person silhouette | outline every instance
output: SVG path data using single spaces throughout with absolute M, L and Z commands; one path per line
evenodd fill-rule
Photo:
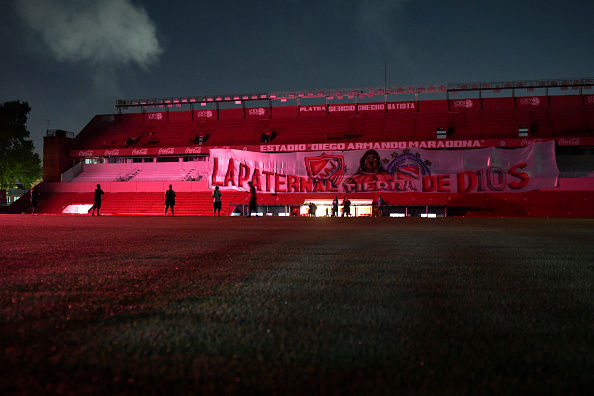
M 167 215 L 167 211 L 170 206 L 171 209 L 171 215 L 174 216 L 174 210 L 176 193 L 172 190 L 172 185 L 169 185 L 169 189 L 166 191 L 165 196 L 165 216 Z
M 339 201 L 337 196 L 336 196 L 333 201 L 332 204 L 332 215 L 333 217 L 337 217 L 338 215 L 338 211 Z
M 252 182 L 251 181 L 247 183 L 250 187 L 250 195 L 249 208 L 249 212 L 247 217 L 251 217 L 251 212 L 256 212 L 256 218 L 257 216 L 257 204 L 256 189 Z
M 222 208 L 222 202 L 221 198 L 222 194 L 218 186 L 216 186 L 214 191 L 212 195 L 214 204 L 214 211 L 213 216 L 216 215 L 216 214 L 218 210 L 218 216 L 220 216 L 221 206 Z
M 100 184 L 97 184 L 96 187 L 94 194 L 94 204 L 92 208 L 92 215 L 94 215 L 96 209 L 97 213 L 97 216 L 101 216 L 99 212 L 101 207 L 102 196 L 104 193 L 100 186 Z
M 32 209 L 32 215 L 35 215 L 35 212 L 38 205 L 39 189 L 39 188 L 40 187 L 36 186 L 30 190 L 30 201 Z
M 380 194 L 377 199 L 377 216 L 382 218 L 383 214 L 384 201 Z

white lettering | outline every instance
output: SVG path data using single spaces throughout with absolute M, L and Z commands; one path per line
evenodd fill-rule
M 530 145 L 535 143 L 539 143 L 543 142 L 543 139 L 525 139 L 521 141 L 521 146 L 530 146 Z
M 282 152 L 305 151 L 322 151 L 367 150 L 372 149 L 376 150 L 389 149 L 424 148 L 430 149 L 453 148 L 469 148 L 482 147 L 480 140 L 435 140 L 431 141 L 415 141 L 369 142 L 347 143 L 323 143 L 276 145 L 259 145 L 259 151 L 264 152 Z M 579 137 L 571 139 L 560 139 L 559 145 L 580 145 Z M 520 145 L 527 146 L 533 143 L 544 141 L 544 139 L 524 139 Z
M 188 147 L 185 149 L 185 153 L 188 154 L 200 154 L 201 152 L 202 147 Z
M 265 113 L 265 109 L 263 108 L 250 108 L 248 111 L 248 115 L 252 115 L 263 116 Z
M 537 97 L 523 97 L 525 98 L 520 98 L 519 101 L 520 105 L 533 106 L 539 106 L 540 104 L 540 99 Z
M 558 144 L 561 146 L 575 146 L 580 145 L 581 138 L 573 138 L 569 139 L 561 138 L 560 140 L 559 138 Z
M 202 111 L 198 111 L 196 112 L 196 116 L 200 118 L 212 118 L 213 116 L 213 112 L 210 110 L 204 110 Z
M 304 106 L 300 107 L 300 111 L 303 112 L 311 112 L 322 111 L 326 111 L 326 106 L 324 105 L 321 105 L 317 106 Z
M 467 100 L 455 100 L 452 102 L 454 107 L 463 108 L 472 108 L 473 106 L 473 101 L 469 99 L 465 99 Z
M 358 110 L 361 111 L 372 111 L 383 110 L 385 109 L 384 104 L 371 104 L 367 105 L 358 105 Z
M 354 112 L 355 110 L 355 105 L 332 105 L 328 107 L 328 111 L 331 112 Z
M 148 119 L 151 120 L 162 120 L 163 118 L 163 114 L 161 113 L 148 113 L 147 116 Z
M 389 103 L 388 106 L 388 110 L 400 110 L 415 109 L 415 103 L 413 102 L 402 102 L 398 103 Z

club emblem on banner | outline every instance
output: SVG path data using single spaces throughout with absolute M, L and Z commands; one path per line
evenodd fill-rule
M 389 164 L 387 169 L 389 173 L 393 175 L 396 180 L 416 179 L 420 180 L 423 176 L 427 176 L 431 174 L 428 165 L 432 164 L 428 161 L 422 161 L 417 153 L 415 156 L 406 150 L 404 154 L 399 156 L 395 153 L 391 156 L 396 157 Z
M 305 157 L 305 163 L 308 175 L 312 179 L 318 181 L 330 181 L 333 186 L 338 186 L 342 178 L 344 171 L 344 156 L 336 155 L 326 155 L 324 152 L 321 156 L 313 157 Z

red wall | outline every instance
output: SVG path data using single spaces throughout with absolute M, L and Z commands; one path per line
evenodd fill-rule
M 575 178 L 573 179 L 560 179 L 558 187 L 554 189 L 528 192 L 524 193 L 470 193 L 466 194 L 456 193 L 383 193 L 382 196 L 389 205 L 447 205 L 448 216 L 492 217 L 594 217 L 594 178 Z M 167 189 L 170 182 L 110 182 L 101 184 L 102 189 L 107 193 L 130 192 L 142 193 L 157 192 L 163 192 Z M 96 183 L 43 183 L 41 192 L 48 193 L 90 193 L 94 191 Z M 206 181 L 198 182 L 172 182 L 175 192 L 198 192 L 211 191 Z M 300 200 L 306 200 L 322 197 L 310 194 L 281 194 L 285 196 L 292 195 Z M 364 198 L 376 199 L 366 192 Z M 350 199 L 357 199 L 357 195 L 349 194 Z M 344 193 L 339 198 L 343 198 Z

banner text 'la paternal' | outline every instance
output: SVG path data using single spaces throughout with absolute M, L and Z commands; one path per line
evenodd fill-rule
M 226 189 L 249 191 L 248 182 L 252 181 L 258 191 L 270 193 L 303 193 L 326 192 L 348 193 L 371 192 L 445 192 L 458 193 L 503 192 L 520 192 L 551 188 L 557 185 L 558 173 L 553 142 L 534 144 L 524 148 L 505 149 L 491 148 L 448 151 L 415 149 L 393 150 L 327 151 L 282 153 L 274 154 L 225 149 L 210 150 L 210 185 Z

